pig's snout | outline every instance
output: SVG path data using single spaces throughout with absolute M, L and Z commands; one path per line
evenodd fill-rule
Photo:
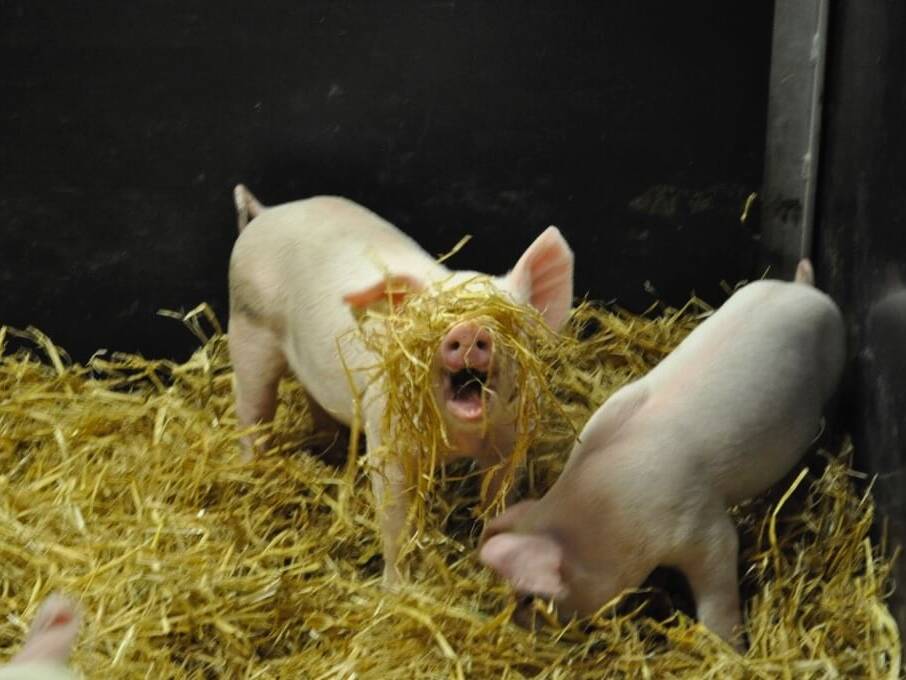
M 486 372 L 490 370 L 493 353 L 493 340 L 490 332 L 486 329 L 473 322 L 463 322 L 453 327 L 444 338 L 441 345 L 441 357 L 445 368 L 452 373 L 468 368 L 478 371 Z

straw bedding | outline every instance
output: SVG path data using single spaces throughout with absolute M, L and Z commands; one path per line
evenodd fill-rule
M 639 678 L 896 678 L 900 672 L 900 636 L 886 606 L 892 557 L 868 533 L 874 517 L 867 483 L 848 468 L 850 450 L 812 457 L 780 489 L 733 511 L 743 536 L 741 560 L 749 652 L 741 657 L 683 613 L 657 588 L 632 594 L 588 620 L 526 631 L 509 622 L 514 603 L 505 586 L 479 565 L 473 554 L 479 529 L 473 515 L 480 484 L 465 464 L 438 471 L 436 488 L 423 487 L 421 530 L 408 558 L 412 583 L 392 594 L 380 588 L 381 557 L 363 456 L 348 456 L 344 436 L 314 431 L 304 394 L 292 379 L 284 380 L 276 423 L 277 447 L 247 465 L 240 461 L 226 342 L 206 307 L 185 317 L 203 344 L 186 364 L 124 355 L 97 355 L 86 366 L 76 365 L 37 330 L 0 332 L 0 484 L 0 656 L 7 659 L 18 646 L 40 599 L 55 589 L 80 599 L 87 618 L 72 664 L 88 677 L 207 678 Z M 659 310 L 645 318 L 583 304 L 570 327 L 573 337 L 537 351 L 546 363 L 527 370 L 531 380 L 547 379 L 543 400 L 523 406 L 541 414 L 546 399 L 557 400 L 556 423 L 527 433 L 528 493 L 541 494 L 557 475 L 576 427 L 618 386 L 650 369 L 697 323 L 706 307 L 695 300 L 684 310 Z M 537 602 L 537 619 L 551 618 L 544 603 Z

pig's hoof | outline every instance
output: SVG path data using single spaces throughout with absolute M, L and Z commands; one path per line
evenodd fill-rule
M 738 632 L 732 636 L 728 642 L 733 649 L 740 655 L 746 655 L 748 648 L 744 632 Z
M 256 456 L 256 453 L 262 453 L 268 449 L 269 439 L 261 439 L 254 441 L 248 438 L 243 438 L 240 442 L 240 462 L 244 464 L 248 464 L 252 462 Z
M 383 589 L 392 592 L 398 592 L 402 589 L 403 581 L 400 571 L 396 568 L 389 567 L 384 570 L 381 584 Z

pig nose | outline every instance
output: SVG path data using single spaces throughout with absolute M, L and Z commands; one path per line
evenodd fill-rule
M 442 342 L 441 349 L 441 355 L 445 368 L 451 372 L 455 372 L 468 367 L 479 371 L 489 371 L 493 350 L 493 341 L 490 332 L 473 322 L 462 322 L 451 329 L 447 334 Z

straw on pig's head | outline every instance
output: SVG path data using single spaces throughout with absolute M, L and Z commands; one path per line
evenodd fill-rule
M 388 288 L 385 306 L 370 306 L 360 319 L 358 331 L 363 342 L 376 358 L 376 379 L 381 381 L 380 394 L 386 405 L 382 423 L 382 438 L 390 447 L 389 455 L 399 455 L 410 481 L 423 497 L 433 485 L 434 474 L 447 452 L 461 448 L 466 439 L 485 436 L 493 426 L 504 425 L 513 428 L 514 443 L 503 463 L 510 470 L 501 494 L 514 483 L 514 475 L 544 423 L 562 412 L 550 388 L 554 365 L 549 359 L 563 338 L 552 329 L 539 308 L 517 302 L 490 277 L 471 273 L 458 273 L 408 294 Z

